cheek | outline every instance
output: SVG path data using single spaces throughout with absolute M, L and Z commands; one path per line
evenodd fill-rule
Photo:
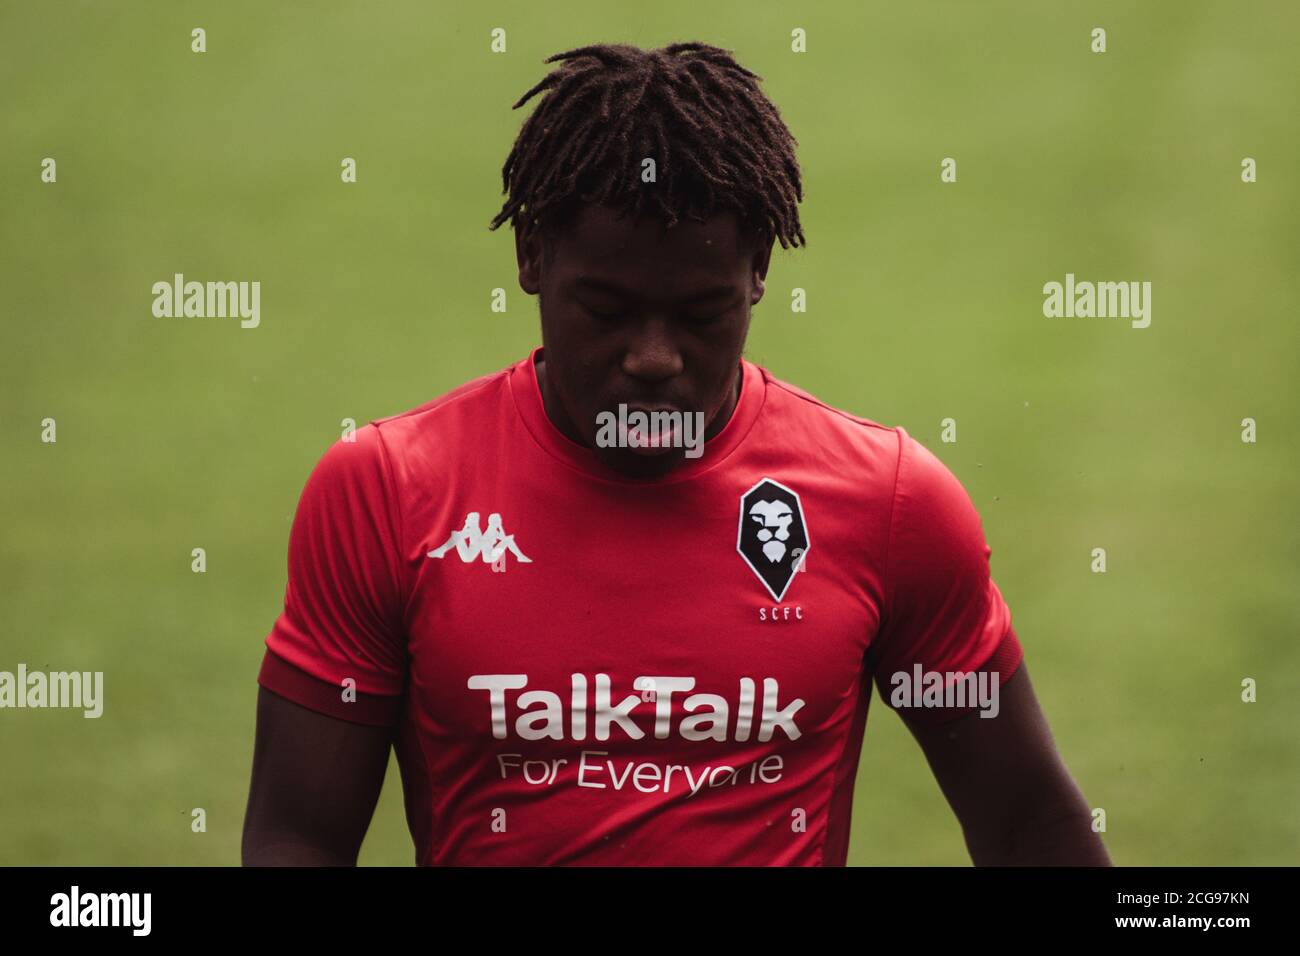
M 746 325 L 729 325 L 700 337 L 696 352 L 697 367 L 707 370 L 710 381 L 719 383 L 718 387 L 725 388 L 725 383 L 740 361 L 746 336 Z
M 739 335 L 731 332 L 712 341 L 707 351 L 703 355 L 701 361 L 706 362 L 700 368 L 707 368 L 708 410 L 711 416 L 717 414 L 731 397 L 731 387 L 735 385 L 737 370 L 743 353 L 744 335 L 742 330 Z
M 590 338 L 576 334 L 573 338 L 555 346 L 555 354 L 561 357 L 555 366 L 557 373 L 556 386 L 569 417 L 581 432 L 595 434 L 595 414 L 601 410 L 601 397 L 608 385 L 611 361 L 616 361 L 595 348 Z

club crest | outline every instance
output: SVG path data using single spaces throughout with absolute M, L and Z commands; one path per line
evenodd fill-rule
M 778 603 L 782 599 L 809 550 L 809 538 L 798 493 L 769 478 L 763 478 L 741 497 L 737 550 Z

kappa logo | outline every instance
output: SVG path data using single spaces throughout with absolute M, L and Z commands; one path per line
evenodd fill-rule
M 486 529 L 480 529 L 480 513 L 469 512 L 461 529 L 453 531 L 445 543 L 427 553 L 428 557 L 442 559 L 453 547 L 463 563 L 471 563 L 477 560 L 493 564 L 494 570 L 504 570 L 506 552 L 513 554 L 519 563 L 533 563 L 520 549 L 513 535 L 505 533 L 500 513 L 489 513 Z
M 737 550 L 775 599 L 781 601 L 797 571 L 801 570 L 810 546 L 799 494 L 766 476 L 743 495 L 740 501 L 740 521 Z

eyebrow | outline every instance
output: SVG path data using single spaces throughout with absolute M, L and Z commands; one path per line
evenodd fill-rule
M 616 283 L 594 277 L 582 276 L 575 281 L 575 285 L 592 291 L 603 292 L 624 298 L 636 298 Z M 724 285 L 710 288 L 694 294 L 682 300 L 682 304 L 687 304 L 735 295 L 737 290 L 732 285 Z

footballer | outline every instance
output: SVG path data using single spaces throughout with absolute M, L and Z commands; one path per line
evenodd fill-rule
M 970 498 L 946 466 L 904 431 L 832 408 L 742 357 L 752 309 L 762 298 L 773 244 L 802 245 L 800 172 L 790 132 L 752 74 L 719 47 L 684 42 L 649 51 L 619 44 L 582 47 L 549 58 L 560 64 L 513 105 L 542 94 L 502 168 L 506 200 L 490 227 L 513 226 L 520 288 L 538 297 L 542 345 L 521 360 L 408 411 L 374 421 L 327 449 L 305 484 L 290 533 L 285 605 L 266 640 L 242 858 L 247 865 L 355 863 L 395 747 L 418 865 L 845 865 L 855 778 L 873 683 L 916 738 L 978 865 L 1110 864 L 1087 805 L 1057 751 L 1031 685 L 1008 607 L 989 573 L 989 548 Z

